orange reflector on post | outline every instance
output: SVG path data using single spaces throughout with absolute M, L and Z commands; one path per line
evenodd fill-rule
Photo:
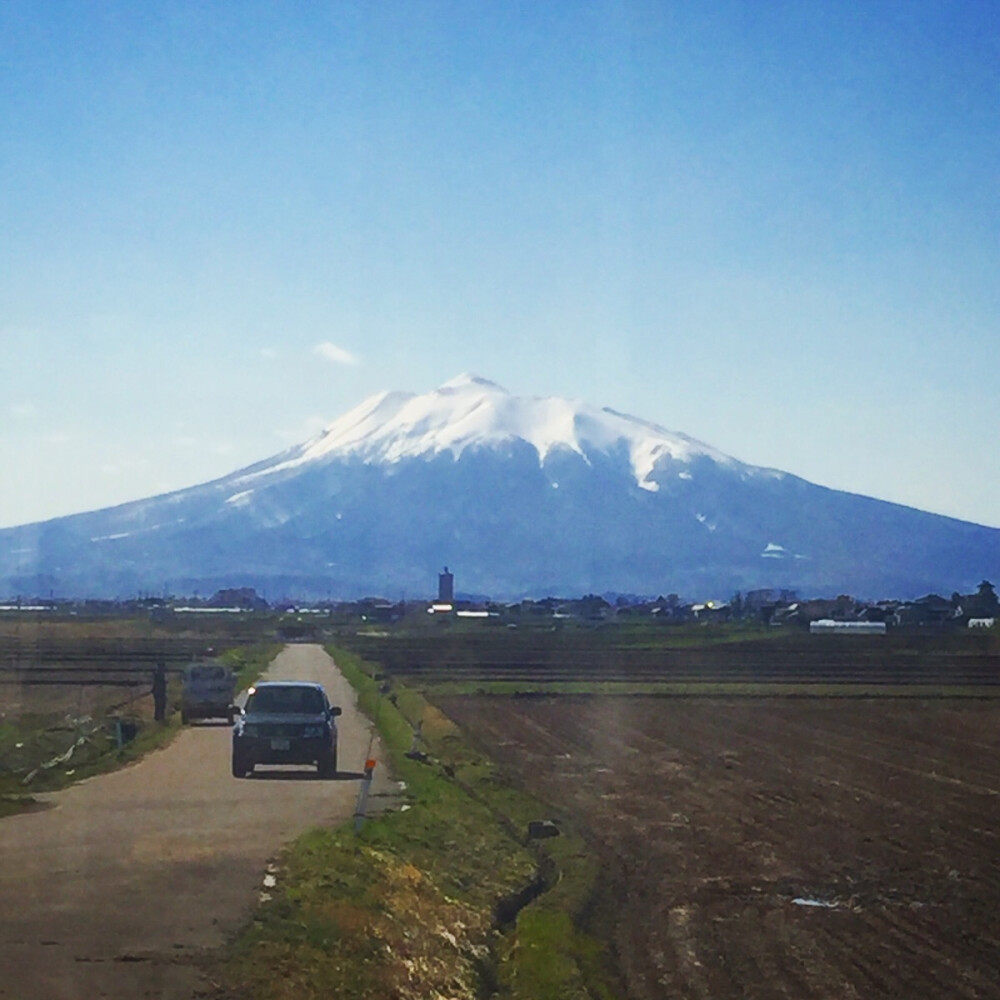
M 373 770 L 376 765 L 376 759 L 368 759 L 365 763 L 365 770 Z

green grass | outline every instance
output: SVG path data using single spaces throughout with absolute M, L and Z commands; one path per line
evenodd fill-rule
M 162 725 L 135 716 L 127 721 L 137 726 L 136 737 L 119 749 L 112 721 L 99 719 L 79 730 L 51 719 L 32 717 L 4 726 L 0 739 L 0 758 L 4 763 L 0 776 L 0 815 L 6 815 L 33 806 L 32 793 L 55 791 L 83 779 L 121 767 L 168 743 L 179 729 L 179 719 L 175 716 Z M 67 761 L 45 766 L 72 747 L 74 752 Z
M 335 655 L 347 678 L 359 689 L 361 705 L 378 718 L 397 773 L 404 773 L 409 786 L 424 792 L 419 808 L 400 816 L 395 830 L 413 863 L 444 878 L 460 892 L 476 885 L 479 896 L 472 901 L 478 909 L 493 912 L 501 899 L 514 895 L 541 872 L 549 885 L 547 891 L 517 915 L 515 928 L 499 940 L 493 953 L 494 975 L 503 995 L 528 1000 L 581 996 L 612 996 L 601 981 L 606 963 L 601 946 L 577 930 L 574 920 L 583 910 L 591 894 L 597 866 L 586 854 L 582 840 L 566 829 L 560 837 L 524 846 L 523 837 L 529 821 L 548 816 L 548 808 L 507 784 L 493 762 L 469 746 L 455 726 L 417 692 L 403 686 L 394 689 L 395 706 L 377 696 L 377 687 L 359 661 L 339 649 Z M 445 772 L 430 770 L 399 755 L 412 744 L 412 725 L 419 720 L 430 755 Z M 518 877 L 512 880 L 510 867 L 501 874 L 496 850 L 510 851 L 512 844 L 523 850 Z M 440 830 L 432 839 L 418 836 L 423 825 Z M 549 957 L 544 962 L 535 961 L 540 949 Z M 404 818 L 411 816 L 419 826 L 411 827 Z M 442 782 L 440 773 L 452 774 Z
M 455 725 L 414 690 L 396 685 L 387 698 L 375 677 L 378 668 L 339 648 L 333 651 L 342 671 L 357 691 L 360 706 L 377 724 L 393 775 L 406 784 L 405 800 L 394 810 L 369 819 L 357 838 L 351 824 L 335 830 L 313 830 L 302 837 L 283 855 L 273 898 L 259 907 L 251 924 L 234 944 L 220 971 L 228 995 L 264 1000 L 291 998 L 476 998 L 497 995 L 517 1000 L 612 998 L 608 959 L 602 945 L 579 930 L 576 919 L 590 898 L 597 871 L 580 838 L 568 829 L 559 838 L 527 843 L 527 821 L 546 817 L 548 809 L 509 786 L 493 763 L 469 745 Z M 517 914 L 514 903 L 538 879 L 548 890 Z M 416 723 L 421 725 L 426 762 L 408 758 Z
M 267 642 L 262 642 L 234 648 L 220 654 L 219 659 L 236 673 L 236 691 L 244 690 L 254 683 L 265 671 L 271 662 L 283 648 L 282 644 Z

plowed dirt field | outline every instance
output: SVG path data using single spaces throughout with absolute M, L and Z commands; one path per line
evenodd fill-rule
M 523 785 L 587 830 L 604 863 L 605 884 L 587 920 L 613 943 L 629 1000 L 653 998 L 941 998 L 999 998 L 1000 985 L 1000 702 L 943 700 L 577 698 L 565 696 L 511 699 L 483 696 L 441 699 L 442 707 Z

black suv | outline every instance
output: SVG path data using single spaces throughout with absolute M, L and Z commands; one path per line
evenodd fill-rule
M 337 731 L 335 718 L 341 714 L 341 708 L 331 705 L 322 686 L 314 683 L 284 681 L 259 683 L 249 689 L 247 702 L 233 728 L 232 774 L 240 778 L 251 775 L 256 764 L 315 764 L 320 777 L 334 777 L 337 772 Z

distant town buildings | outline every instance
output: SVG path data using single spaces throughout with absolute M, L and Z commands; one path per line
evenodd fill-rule
M 495 600 L 486 595 L 464 594 L 456 601 L 453 575 L 446 566 L 438 576 L 437 599 L 391 600 L 381 596 L 304 602 L 285 597 L 269 602 L 249 586 L 217 590 L 209 597 L 142 596 L 122 601 L 22 597 L 0 603 L 0 616 L 65 613 L 82 618 L 101 618 L 134 613 L 147 615 L 154 623 L 170 624 L 185 616 L 283 615 L 282 635 L 301 634 L 321 635 L 322 630 L 358 620 L 374 625 L 431 617 L 437 627 L 465 618 L 510 628 L 540 626 L 557 629 L 573 623 L 595 628 L 644 621 L 658 626 L 703 625 L 734 623 L 801 630 L 818 634 L 881 634 L 894 631 L 995 630 L 1000 628 L 1000 602 L 993 584 L 985 579 L 970 593 L 953 592 L 949 597 L 933 593 L 914 599 L 864 600 L 845 594 L 827 598 L 802 598 L 790 590 L 764 588 L 735 593 L 729 598 L 692 601 L 672 592 L 656 598 L 612 592 L 571 597 L 550 596 L 509 601 Z

